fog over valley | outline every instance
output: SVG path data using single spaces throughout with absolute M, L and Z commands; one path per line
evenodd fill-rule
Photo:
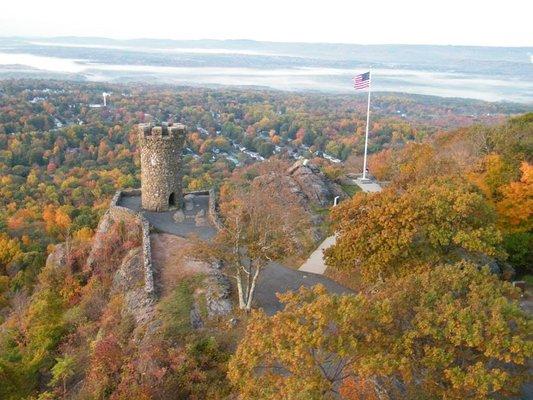
M 353 91 L 351 80 L 356 73 L 372 68 L 374 90 L 496 101 L 515 102 L 533 104 L 533 47 L 495 47 L 396 45 L 364 45 L 260 42 L 247 40 L 195 40 L 185 41 L 148 39 L 128 40 L 64 37 L 60 38 L 0 38 L 0 79 L 18 77 L 49 78 L 110 82 L 138 82 L 209 86 L 227 85 L 271 88 L 280 90 L 348 93 Z

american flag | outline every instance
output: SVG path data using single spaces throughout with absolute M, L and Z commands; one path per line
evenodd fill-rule
M 364 89 L 369 87 L 370 85 L 370 71 L 365 73 L 357 75 L 353 78 L 354 86 L 355 89 L 358 90 Z

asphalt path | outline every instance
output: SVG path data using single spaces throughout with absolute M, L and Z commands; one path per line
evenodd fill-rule
M 168 233 L 183 237 L 188 237 L 191 235 L 197 235 L 205 241 L 215 235 L 216 229 L 212 226 L 208 224 L 204 226 L 197 226 L 195 219 L 196 214 L 202 209 L 207 216 L 209 197 L 208 195 L 195 195 L 192 201 L 193 205 L 191 210 L 183 209 L 184 217 L 183 221 L 178 223 L 173 218 L 177 210 L 172 210 L 160 212 L 143 211 L 143 215 L 147 218 L 151 225 L 157 230 L 164 233 Z M 125 196 L 120 199 L 119 205 L 129 208 L 136 211 L 141 211 L 141 201 L 140 196 Z
M 263 309 L 267 314 L 271 315 L 284 308 L 277 298 L 276 293 L 284 293 L 288 291 L 295 291 L 302 287 L 311 287 L 318 284 L 324 285 L 328 291 L 333 294 L 350 294 L 355 292 L 324 276 L 314 273 L 304 272 L 286 267 L 277 263 L 270 263 L 265 267 L 260 275 L 256 289 L 254 305 Z

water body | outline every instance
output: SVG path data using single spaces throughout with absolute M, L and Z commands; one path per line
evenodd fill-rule
M 489 101 L 505 101 L 533 104 L 533 66 L 529 49 L 502 49 L 482 48 L 477 52 L 468 48 L 450 49 L 446 46 L 435 46 L 425 49 L 415 46 L 401 48 L 382 46 L 353 47 L 355 55 L 342 53 L 342 49 L 324 45 L 316 45 L 314 54 L 310 50 L 313 45 L 290 46 L 290 44 L 263 44 L 256 42 L 237 45 L 233 43 L 198 43 L 180 42 L 171 48 L 167 42 L 155 43 L 95 43 L 75 42 L 38 41 L 32 40 L 6 44 L 0 40 L 0 78 L 25 76 L 38 77 L 54 77 L 92 81 L 125 82 L 133 81 L 187 85 L 217 85 L 258 86 L 291 91 L 321 91 L 333 93 L 353 93 L 352 80 L 354 75 L 366 70 L 369 58 L 376 59 L 373 70 L 373 89 L 377 91 L 389 91 L 449 97 L 470 98 Z

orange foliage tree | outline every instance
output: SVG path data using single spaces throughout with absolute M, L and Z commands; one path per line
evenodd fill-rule
M 519 231 L 531 231 L 533 227 L 533 165 L 523 161 L 521 168 L 522 176 L 520 180 L 501 187 L 502 199 L 497 205 L 497 209 L 503 220 L 504 225 L 510 230 Z

